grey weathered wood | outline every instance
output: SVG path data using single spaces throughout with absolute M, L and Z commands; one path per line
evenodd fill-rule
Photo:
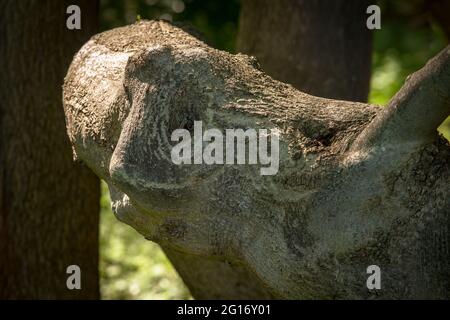
M 237 46 L 238 51 L 256 57 L 264 71 L 276 79 L 292 85 L 303 92 L 322 97 L 342 100 L 366 102 L 368 96 L 371 71 L 372 43 L 372 33 L 366 27 L 366 20 L 369 16 L 365 11 L 372 2 L 365 0 L 251 0 L 242 0 Z

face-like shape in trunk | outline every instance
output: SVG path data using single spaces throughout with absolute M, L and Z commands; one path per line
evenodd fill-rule
M 318 265 L 324 274 L 320 289 L 324 296 L 340 294 L 343 289 L 331 283 L 337 268 L 342 270 L 342 278 L 357 289 L 368 264 L 384 264 L 396 272 L 391 278 L 406 274 L 416 275 L 418 266 L 409 262 L 413 256 L 426 254 L 423 246 L 434 227 L 445 233 L 449 225 L 449 190 L 444 186 L 449 177 L 449 147 L 441 138 L 431 144 L 417 140 L 369 145 L 374 139 L 369 129 L 382 116 L 379 107 L 364 104 L 329 100 L 306 95 L 267 76 L 258 69 L 253 59 L 242 55 L 232 55 L 212 49 L 180 30 L 162 22 L 147 22 L 98 35 L 86 44 L 75 57 L 65 82 L 64 102 L 69 135 L 76 155 L 109 184 L 114 212 L 119 219 L 132 226 L 147 238 L 187 253 L 224 258 L 245 265 L 281 296 L 313 297 L 317 289 L 314 284 Z M 225 135 L 227 129 L 266 129 L 279 131 L 279 171 L 274 175 L 260 175 L 261 165 L 239 164 L 175 164 L 170 155 L 175 142 L 170 139 L 175 129 L 187 129 L 193 137 L 194 121 L 202 121 L 203 130 L 215 128 Z

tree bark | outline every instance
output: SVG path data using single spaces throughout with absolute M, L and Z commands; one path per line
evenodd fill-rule
M 162 21 L 143 22 L 94 36 L 76 55 L 68 72 L 64 86 L 64 104 L 69 136 L 78 157 L 109 184 L 114 212 L 119 219 L 132 226 L 147 238 L 174 252 L 193 257 L 192 269 L 206 261 L 228 263 L 252 275 L 248 281 L 278 298 L 442 298 L 449 298 L 450 276 L 450 191 L 448 187 L 450 176 L 450 146 L 435 130 L 450 112 L 450 46 L 444 50 L 410 78 L 386 108 L 360 103 L 320 98 L 306 94 L 271 78 L 257 68 L 252 58 L 241 54 L 233 55 L 213 49 L 174 26 Z M 204 128 L 214 128 L 222 132 L 231 128 L 269 129 L 279 134 L 279 171 L 273 176 L 262 176 L 258 166 L 246 164 L 223 165 L 219 164 L 176 165 L 171 158 L 171 134 L 177 129 L 185 129 L 192 135 L 194 121 L 202 121 Z M 368 290 L 366 268 L 377 264 L 382 270 L 383 290 Z
M 278 1 L 262 0 L 243 0 L 242 5 L 238 37 L 238 51 L 256 57 L 263 70 L 276 79 L 290 84 L 302 91 L 317 96 L 342 100 L 366 102 L 368 97 L 370 80 L 372 41 L 371 31 L 366 28 L 366 9 L 371 3 L 365 0 L 338 0 L 334 1 L 320 0 L 282 0 Z
M 240 28 L 238 38 L 238 51 L 257 57 L 265 71 L 275 78 L 291 84 L 305 92 L 331 98 L 361 101 L 367 100 L 370 79 L 371 51 L 371 34 L 365 28 L 365 11 L 368 5 L 368 1 L 254 1 L 248 0 L 243 2 L 240 19 Z M 270 297 L 269 293 L 262 294 L 257 279 L 253 279 L 249 273 L 238 272 L 235 266 L 216 261 L 207 268 L 196 266 L 186 257 L 172 261 L 195 297 L 238 297 L 249 298 L 253 297 L 266 298 Z M 224 279 L 227 285 L 214 286 L 215 279 Z M 351 74 L 352 81 L 342 81 L 343 76 L 348 79 Z M 190 272 L 183 272 L 186 268 Z M 230 273 L 223 273 L 228 269 Z
M 244 266 L 228 261 L 220 259 L 213 259 L 206 257 L 191 254 L 170 248 L 170 246 L 163 246 L 163 249 L 168 258 L 174 266 L 195 299 L 219 299 L 224 300 L 247 299 L 270 299 L 274 297 L 262 281 L 251 272 Z
M 61 87 L 67 69 L 74 54 L 97 29 L 97 1 L 86 0 L 78 1 L 33 1 L 29 0 L 11 1 L 0 2 L 0 60 L 2 65 L 0 95 L 0 156 L 1 160 L 0 187 L 0 299 L 99 299 L 98 266 L 99 180 L 87 167 L 73 161 L 71 147 L 65 129 Z M 81 7 L 81 30 L 67 30 L 66 25 L 66 7 L 75 3 Z M 68 290 L 66 268 L 74 264 L 81 268 L 81 290 Z

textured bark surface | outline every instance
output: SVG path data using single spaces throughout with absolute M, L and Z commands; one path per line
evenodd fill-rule
M 181 269 L 181 274 L 191 272 L 197 262 L 220 261 L 229 263 L 233 271 L 242 270 L 251 274 L 249 287 L 257 287 L 278 298 L 450 298 L 449 210 L 450 146 L 437 133 L 436 128 L 450 112 L 450 47 L 444 50 L 421 70 L 413 75 L 385 109 L 361 103 L 324 99 L 303 93 L 264 74 L 254 59 L 241 54 L 233 55 L 213 49 L 166 22 L 153 21 L 112 30 L 93 37 L 74 58 L 64 84 L 64 101 L 68 132 L 77 157 L 86 162 L 94 172 L 108 183 L 116 216 L 168 250 L 170 259 L 177 261 L 177 254 L 192 257 L 192 269 Z M 246 165 L 174 165 L 170 157 L 172 131 L 181 128 L 192 130 L 193 120 L 202 120 L 205 128 L 216 128 L 222 131 L 229 128 L 273 129 L 280 131 L 280 170 L 276 176 L 260 176 L 259 167 Z M 369 291 L 366 287 L 366 268 L 374 263 L 382 268 L 383 290 Z
M 65 74 L 75 52 L 96 32 L 97 20 L 97 1 L 28 1 L 0 1 L 0 58 L 2 69 L 0 76 L 0 230 L 0 299 L 46 299 L 77 298 L 90 299 L 99 298 L 98 277 L 98 229 L 99 207 L 99 180 L 87 167 L 73 162 L 71 147 L 65 129 L 61 88 Z M 66 29 L 66 8 L 71 4 L 78 4 L 82 11 L 82 31 L 70 31 Z M 80 265 L 82 290 L 68 290 L 66 286 L 66 267 L 72 264 Z
M 365 0 L 281 0 L 277 1 L 265 0 L 243 0 L 242 5 L 238 37 L 238 51 L 256 57 L 264 71 L 276 79 L 291 84 L 303 92 L 322 97 L 344 100 L 366 102 L 368 97 L 371 65 L 371 32 L 366 28 L 367 8 L 371 3 Z

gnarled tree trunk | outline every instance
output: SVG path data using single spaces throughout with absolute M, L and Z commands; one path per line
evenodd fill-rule
M 173 251 L 215 261 L 224 261 L 244 269 L 276 298 L 449 298 L 450 191 L 448 187 L 450 150 L 448 143 L 437 135 L 436 128 L 450 112 L 450 47 L 444 50 L 421 70 L 413 75 L 385 109 L 361 103 L 324 99 L 303 93 L 266 75 L 256 67 L 254 60 L 244 55 L 233 55 L 213 49 L 166 22 L 143 22 L 97 35 L 82 48 L 73 61 L 64 85 L 64 102 L 69 135 L 77 155 L 109 184 L 115 215 L 150 239 Z M 273 176 L 260 175 L 259 165 L 224 165 L 218 164 L 176 165 L 171 158 L 171 134 L 178 128 L 192 133 L 196 120 L 203 121 L 204 128 L 215 128 L 222 132 L 230 128 L 268 129 L 279 134 L 279 171 Z M 373 291 L 366 289 L 366 267 L 377 264 L 382 270 L 383 290 Z
M 98 278 L 98 229 L 99 207 L 99 180 L 88 168 L 73 162 L 71 147 L 65 129 L 61 88 L 66 71 L 74 54 L 90 36 L 96 32 L 97 22 L 97 1 L 86 0 L 82 1 L 22 1 L 0 1 L 0 57 L 2 68 L 0 76 L 0 162 L 0 298 L 7 299 L 91 299 L 99 297 Z M 66 8 L 72 4 L 78 4 L 81 9 L 82 30 L 69 31 L 66 27 Z M 68 290 L 66 268 L 74 264 L 81 267 L 81 290 Z

